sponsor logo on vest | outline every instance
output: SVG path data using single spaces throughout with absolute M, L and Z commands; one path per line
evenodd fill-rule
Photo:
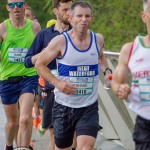
M 137 59 L 135 62 L 138 63 L 142 62 L 144 59 L 142 58 Z

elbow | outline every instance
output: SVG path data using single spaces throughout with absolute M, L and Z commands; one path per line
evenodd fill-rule
M 37 60 L 34 66 L 37 72 L 39 72 L 39 67 L 40 65 L 38 61 Z
M 24 65 L 27 69 L 28 68 L 34 67 L 34 66 L 31 61 L 31 57 L 26 57 L 24 61 Z
M 29 68 L 29 66 L 27 62 L 28 61 L 24 61 L 24 66 L 27 68 Z

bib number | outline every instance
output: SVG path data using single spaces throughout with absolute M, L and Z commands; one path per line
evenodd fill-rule
M 12 63 L 24 63 L 24 60 L 26 55 L 28 51 L 28 49 L 26 48 L 9 48 L 8 51 L 8 61 Z
M 93 77 L 70 77 L 69 80 L 70 82 L 75 84 L 76 88 L 76 91 L 74 95 L 83 95 L 81 96 L 87 95 L 91 95 L 93 91 L 93 84 L 94 80 Z
M 141 102 L 150 102 L 150 77 L 146 77 L 146 78 L 139 79 L 139 86 L 140 96 Z

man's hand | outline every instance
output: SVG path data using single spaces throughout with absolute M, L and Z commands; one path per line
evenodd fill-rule
M 119 88 L 118 89 L 117 94 L 118 98 L 124 100 L 122 99 L 127 99 L 128 95 L 132 92 L 131 91 L 129 84 L 120 84 Z
M 74 84 L 67 82 L 58 80 L 60 81 L 58 82 L 56 87 L 63 93 L 69 95 L 71 95 L 75 93 L 76 92 L 76 88 Z

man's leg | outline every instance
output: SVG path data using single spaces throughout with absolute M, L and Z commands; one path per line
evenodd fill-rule
M 38 130 L 38 126 L 41 122 L 40 113 L 40 111 L 38 107 L 38 96 L 36 93 L 34 105 L 32 112 L 33 122 L 33 127 L 37 130 Z
M 8 146 L 12 146 L 13 144 L 13 139 L 14 141 L 16 134 L 17 136 L 18 124 L 18 119 L 19 115 L 18 108 L 18 103 L 14 104 L 6 105 L 3 105 L 6 117 L 5 131 L 6 137 L 6 145 Z
M 97 138 L 95 138 L 91 136 L 83 135 L 81 135 L 77 137 L 77 149 L 84 150 L 93 150 L 96 139 Z
M 66 106 L 64 106 L 55 102 L 53 109 L 53 122 L 54 132 L 55 146 L 55 150 L 72 150 L 72 146 L 74 133 L 74 128 L 72 128 L 73 125 L 71 119 L 72 121 L 72 117 L 75 118 L 74 117 L 74 113 L 73 109 Z M 73 113 L 73 117 L 72 115 L 72 111 Z
M 32 129 L 32 110 L 34 102 L 34 94 L 30 93 L 25 93 L 21 95 L 19 99 L 20 109 L 19 127 L 18 133 L 17 140 L 18 147 L 20 146 L 29 147 L 30 139 L 31 139 Z
M 76 125 L 75 129 L 76 128 L 77 145 L 77 149 L 84 150 L 93 150 L 97 135 L 99 128 L 99 123 L 98 106 L 98 102 L 96 101 L 95 103 L 91 105 L 84 108 L 80 108 L 80 110 L 77 110 L 78 114 L 80 114 L 82 117 L 77 121 Z
M 77 144 L 76 133 L 74 133 L 73 143 L 72 146 L 72 150 L 75 150 L 77 146 Z
M 50 135 L 50 141 L 49 146 L 49 150 L 55 150 L 55 146 L 54 137 L 54 133 L 53 128 L 51 128 L 49 129 Z
M 40 114 L 39 112 L 41 120 L 41 121 L 39 125 L 38 124 L 38 129 L 37 130 L 39 135 L 42 135 L 40 136 L 44 135 L 44 130 L 47 131 L 44 129 L 42 127 L 42 123 L 43 115 L 43 109 L 45 101 L 45 98 L 43 94 L 44 88 L 45 87 L 41 87 L 39 84 L 38 86 L 38 107 Z M 41 130 L 42 129 L 42 132 L 40 132 Z

